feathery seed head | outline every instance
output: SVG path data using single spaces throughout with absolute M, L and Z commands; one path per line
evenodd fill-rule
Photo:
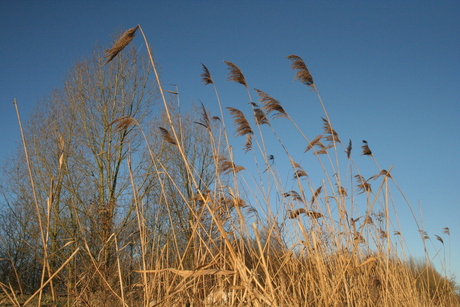
M 116 41 L 112 47 L 112 48 L 108 49 L 105 51 L 106 53 L 105 57 L 107 57 L 107 59 L 105 63 L 106 64 L 113 60 L 113 58 L 127 46 L 133 39 L 135 35 L 136 30 L 140 27 L 139 26 L 138 24 L 136 27 L 129 29 L 123 33 L 121 37 Z
M 267 114 L 274 112 L 274 117 L 287 117 L 287 114 L 281 105 L 280 102 L 270 96 L 266 93 L 260 90 L 256 89 L 254 89 L 257 93 L 259 97 L 259 102 L 263 104 L 263 108 L 266 113 L 267 111 Z
M 201 74 L 202 80 L 204 85 L 213 84 L 214 84 L 212 77 L 207 67 L 203 64 L 202 63 L 203 73 Z
M 164 141 L 173 145 L 177 145 L 177 144 L 176 140 L 172 137 L 168 130 L 162 127 L 159 127 L 160 130 Z
M 233 81 L 241 84 L 247 87 L 246 81 L 244 76 L 239 67 L 236 65 L 230 62 L 226 61 L 224 61 L 228 66 L 229 71 L 228 76 L 228 81 Z
M 291 66 L 292 70 L 297 70 L 294 79 L 301 82 L 308 86 L 314 87 L 314 82 L 312 77 L 306 65 L 302 59 L 302 58 L 296 55 L 290 55 L 286 58 L 292 61 Z

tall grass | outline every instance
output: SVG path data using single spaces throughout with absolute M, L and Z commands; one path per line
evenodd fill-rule
M 297 55 L 288 56 L 296 79 L 315 92 L 323 111 L 318 117 L 319 135 L 307 137 L 280 102 L 264 91 L 255 90 L 259 99 L 257 103 L 252 101 L 251 92 L 241 70 L 234 63 L 226 62 L 230 70 L 228 80 L 243 85 L 247 90 L 251 108 L 243 111 L 227 105 L 232 124 L 225 120 L 224 108 L 209 70 L 203 65 L 203 84 L 213 87 L 220 112 L 219 118 L 211 116 L 203 104 L 198 117 L 196 129 L 205 129 L 209 135 L 216 177 L 211 185 L 201 188 L 199 171 L 190 163 L 181 134 L 181 122 L 174 119 L 142 26 L 127 31 L 107 53 L 108 63 L 131 42 L 136 31 L 140 31 L 144 39 L 166 114 L 166 125 L 158 130 L 168 147 L 179 154 L 195 194 L 192 199 L 182 194 L 179 186 L 176 190 L 191 213 L 189 242 L 180 242 L 177 234 L 171 233 L 172 241 L 164 242 L 151 228 L 146 220 L 144 204 L 137 196 L 138 188 L 130 170 L 137 226 L 134 236 L 139 248 L 135 255 L 128 253 L 126 246 L 118 246 L 116 233 L 112 234 L 106 244 L 116 246 L 116 265 L 110 281 L 100 270 L 99 262 L 91 256 L 90 248 L 84 241 L 59 268 L 52 272 L 48 267 L 49 254 L 46 247 L 47 227 L 39 225 L 44 244 L 42 284 L 34 294 L 21 302 L 12 286 L 0 284 L 11 305 L 43 304 L 43 293 L 53 293 L 53 280 L 70 278 L 59 273 L 80 253 L 90 258 L 95 275 L 74 277 L 73 285 L 80 285 L 69 290 L 65 303 L 69 306 L 445 306 L 458 306 L 455 284 L 439 274 L 429 261 L 415 262 L 407 257 L 397 220 L 393 221 L 391 187 L 399 188 L 389 169 L 380 168 L 367 142 L 363 141 L 360 154 L 375 159 L 376 173 L 366 180 L 354 159 L 356 150 L 351 141 L 345 142 L 336 130 L 304 61 Z M 288 137 L 274 127 L 273 121 L 286 120 L 298 133 L 308 154 L 312 153 L 322 174 L 317 178 L 309 178 L 309 167 L 295 160 L 300 154 L 291 151 Z M 168 180 L 174 178 L 174 170 L 163 166 L 150 148 L 150 157 L 165 200 L 171 191 L 165 187 Z M 266 148 L 269 140 L 279 144 L 291 169 L 278 169 Z M 148 147 L 149 140 L 142 127 L 134 118 L 126 117 L 113 121 L 114 130 L 133 126 L 141 132 Z M 86 287 L 86 278 L 103 277 L 98 289 Z M 282 181 L 288 173 L 294 183 L 288 189 Z M 235 153 L 239 146 L 246 151 L 246 157 Z M 233 125 L 236 138 L 231 138 Z

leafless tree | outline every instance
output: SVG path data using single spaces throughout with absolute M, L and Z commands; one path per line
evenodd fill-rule
M 25 136 L 40 213 L 35 213 L 34 200 L 23 152 L 18 148 L 18 154 L 5 165 L 3 175 L 9 206 L 5 206 L 0 218 L 6 221 L 0 231 L 2 256 L 12 261 L 1 263 L 1 275 L 16 279 L 16 284 L 20 287 L 19 280 L 28 284 L 29 290 L 36 289 L 40 283 L 42 248 L 48 249 L 46 262 L 50 264 L 48 276 L 61 265 L 78 246 L 81 250 L 61 274 L 60 283 L 53 286 L 76 292 L 76 287 L 89 287 L 95 289 L 117 280 L 116 260 L 122 261 L 128 280 L 132 275 L 130 270 L 138 269 L 140 244 L 136 204 L 143 203 L 143 215 L 151 238 L 164 234 L 162 242 L 147 242 L 152 247 L 167 244 L 168 234 L 175 233 L 174 242 L 177 249 L 184 250 L 190 239 L 190 217 L 196 209 L 190 202 L 196 192 L 190 176 L 194 176 L 204 190 L 212 184 L 214 176 L 212 152 L 206 131 L 197 128 L 193 113 L 183 114 L 174 111 L 174 121 L 180 129 L 180 137 L 189 163 L 194 169 L 193 175 L 185 170 L 183 160 L 174 146 L 163 141 L 158 127 L 169 124 L 156 104 L 157 91 L 149 76 L 149 67 L 145 57 L 137 54 L 135 47 L 130 47 L 106 65 L 102 52 L 98 48 L 89 59 L 79 62 L 70 70 L 62 89 L 53 92 L 41 102 L 25 126 Z M 39 240 L 38 218 L 45 227 L 46 247 Z M 32 271 L 35 278 L 23 279 L 24 275 Z

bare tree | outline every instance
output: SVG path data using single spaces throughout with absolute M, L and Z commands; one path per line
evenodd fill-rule
M 3 168 L 5 198 L 8 202 L 1 212 L 0 247 L 1 256 L 8 261 L 0 264 L 2 280 L 30 291 L 38 288 L 43 281 L 43 263 L 47 263 L 48 277 L 63 264 L 77 247 L 81 250 L 60 274 L 61 278 L 50 283 L 51 291 L 62 290 L 77 292 L 77 288 L 100 289 L 118 282 L 117 267 L 122 262 L 127 286 L 133 281 L 133 271 L 140 266 L 140 250 L 147 247 L 153 251 L 167 246 L 178 252 L 173 255 L 187 255 L 187 259 L 175 257 L 170 259 L 180 265 L 192 265 L 194 257 L 193 250 L 194 239 L 191 221 L 198 219 L 203 232 L 209 234 L 210 220 L 196 195 L 211 188 L 216 175 L 214 162 L 215 151 L 212 147 L 208 131 L 197 124 L 196 109 L 182 115 L 172 102 L 169 110 L 174 122 L 186 161 L 175 145 L 165 142 L 159 127 L 167 127 L 171 124 L 162 110 L 156 108 L 157 89 L 149 77 L 150 69 L 146 58 L 136 52 L 135 46 L 121 53 L 107 65 L 101 50 L 97 49 L 91 57 L 76 64 L 70 71 L 62 88 L 54 91 L 40 102 L 25 126 L 24 133 L 39 208 L 37 212 L 22 148 Z M 142 240 L 139 227 L 139 210 L 136 206 L 142 202 L 141 217 L 146 226 Z M 40 239 L 39 220 L 44 227 L 45 247 Z M 45 248 L 47 257 L 42 253 Z

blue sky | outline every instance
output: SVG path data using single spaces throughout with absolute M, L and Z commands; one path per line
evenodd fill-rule
M 15 149 L 19 140 L 18 127 L 12 102 L 16 97 L 24 120 L 32 112 L 37 102 L 62 84 L 68 70 L 80 59 L 91 54 L 96 45 L 109 47 L 113 34 L 141 24 L 153 48 L 154 56 L 161 68 L 163 84 L 178 84 L 183 106 L 202 101 L 214 114 L 218 111 L 211 88 L 203 86 L 200 79 L 201 63 L 207 65 L 216 82 L 224 105 L 244 109 L 249 101 L 243 87 L 226 81 L 227 68 L 222 60 L 233 62 L 241 68 L 250 88 L 261 89 L 280 101 L 286 110 L 311 138 L 321 133 L 321 110 L 314 94 L 301 84 L 293 81 L 293 73 L 285 57 L 290 54 L 300 55 L 309 67 L 335 129 L 344 140 L 353 139 L 356 160 L 368 177 L 376 173 L 372 161 L 358 155 L 362 139 L 367 140 L 381 168 L 393 167 L 393 175 L 417 213 L 422 207 L 425 229 L 433 241 L 433 254 L 443 246 L 434 239 L 434 234 L 443 236 L 442 227 L 450 227 L 452 265 L 449 271 L 460 277 L 460 264 L 454 259 L 460 259 L 459 227 L 460 205 L 460 140 L 459 136 L 460 94 L 460 1 L 17 1 L 1 0 L 0 5 L 0 138 L 2 163 Z M 405 237 L 415 254 L 422 253 L 419 236 L 415 228 L 410 227 Z M 402 205 L 398 212 L 403 224 L 411 220 L 409 211 Z M 295 147 L 299 141 L 288 134 L 285 142 Z M 146 51 L 139 34 L 134 41 L 141 51 Z

